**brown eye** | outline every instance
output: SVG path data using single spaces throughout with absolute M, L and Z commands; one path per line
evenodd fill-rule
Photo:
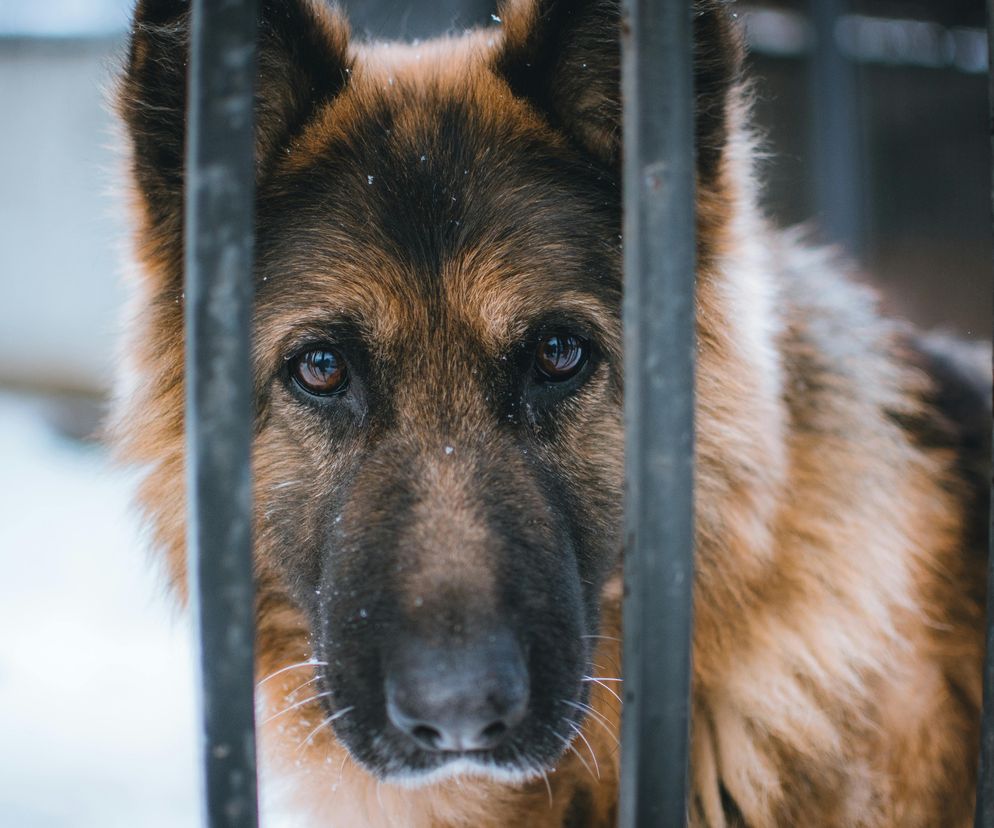
M 585 365 L 588 355 L 587 343 L 579 337 L 571 335 L 553 335 L 542 338 L 538 345 L 535 356 L 535 365 L 540 377 L 548 381 L 557 382 L 568 380 L 576 375 Z
M 303 389 L 312 394 L 320 396 L 329 396 L 340 392 L 346 387 L 348 379 L 348 371 L 344 360 L 337 350 L 330 348 L 309 350 L 293 359 L 291 366 L 293 378 Z

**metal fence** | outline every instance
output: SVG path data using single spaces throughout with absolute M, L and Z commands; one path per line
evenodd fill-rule
M 624 285 L 626 476 L 624 650 L 624 690 L 620 824 L 624 827 L 678 825 L 684 822 L 689 744 L 693 557 L 693 466 L 695 211 L 694 107 L 691 3 L 686 0 L 630 0 L 625 4 L 622 43 L 624 146 Z
M 980 756 L 975 822 L 976 828 L 994 828 L 994 481 L 992 481 L 991 518 L 988 524 L 989 536 L 987 608 L 986 657 L 983 680 L 983 713 L 981 733 Z M 987 0 L 990 86 L 992 153 L 994 158 L 994 0 Z M 992 166 L 992 199 L 994 199 L 994 166 Z
M 625 828 L 681 825 L 686 821 L 689 749 L 693 562 L 695 180 L 691 0 L 625 0 L 623 30 L 625 273 L 624 321 L 626 362 L 625 677 L 620 824 Z M 191 594 L 200 642 L 205 821 L 213 828 L 245 828 L 258 825 L 253 708 L 253 651 L 250 446 L 253 414 L 249 355 L 252 288 L 254 169 L 253 97 L 258 0 L 194 0 L 190 70 L 186 235 L 189 542 Z M 994 661 L 985 666 L 985 700 L 976 826 L 994 827 Z M 988 652 L 994 652 L 994 638 L 988 630 Z M 825 197 L 844 202 L 845 192 Z
M 186 261 L 186 330 L 188 545 L 191 602 L 199 634 L 205 815 L 207 825 L 243 828 L 257 825 L 254 717 L 254 593 L 252 567 L 250 450 L 254 409 L 249 359 L 254 235 L 254 102 L 258 0 L 197 0 L 193 3 L 189 76 L 185 239 Z

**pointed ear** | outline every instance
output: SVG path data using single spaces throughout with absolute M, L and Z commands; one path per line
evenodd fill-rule
M 504 0 L 500 13 L 504 26 L 504 42 L 494 61 L 494 70 L 506 80 L 515 94 L 530 101 L 558 128 L 603 162 L 618 163 L 621 149 L 620 0 Z M 696 0 L 694 5 L 695 77 L 697 104 L 696 127 L 699 171 L 706 180 L 716 174 L 727 139 L 727 112 L 731 96 L 739 81 L 744 55 L 741 37 L 723 0 Z
M 620 145 L 620 0 L 505 0 L 500 7 L 499 15 L 503 21 L 504 41 L 494 63 L 495 72 L 506 80 L 514 94 L 529 101 L 551 121 L 553 126 L 567 133 L 591 153 L 607 161 L 618 154 Z
M 153 223 L 173 223 L 181 220 L 190 3 L 186 0 L 139 0 L 134 17 L 128 55 L 118 94 L 118 106 L 133 146 L 133 174 Z M 347 24 L 338 12 L 325 6 L 321 0 L 263 0 L 260 19 L 256 103 L 257 163 L 261 175 L 281 149 L 287 146 L 321 104 L 335 97 L 345 85 L 350 69 Z

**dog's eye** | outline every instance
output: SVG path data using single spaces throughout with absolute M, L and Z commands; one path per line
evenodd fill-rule
M 535 368 L 540 378 L 553 382 L 562 382 L 575 376 L 584 366 L 587 360 L 589 348 L 587 342 L 578 336 L 562 334 L 543 337 L 539 342 L 535 354 Z
M 297 356 L 291 361 L 291 369 L 294 380 L 309 393 L 320 396 L 331 396 L 344 390 L 348 383 L 348 370 L 344 359 L 338 351 L 332 348 L 325 347 L 308 351 Z

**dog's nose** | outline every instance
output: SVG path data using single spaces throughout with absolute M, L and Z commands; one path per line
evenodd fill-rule
M 450 647 L 407 642 L 388 663 L 386 675 L 386 703 L 389 720 L 424 750 L 436 752 L 488 751 L 501 743 L 526 714 L 529 690 L 528 675 L 520 647 L 509 632 L 501 632 L 480 637 L 471 642 Z

